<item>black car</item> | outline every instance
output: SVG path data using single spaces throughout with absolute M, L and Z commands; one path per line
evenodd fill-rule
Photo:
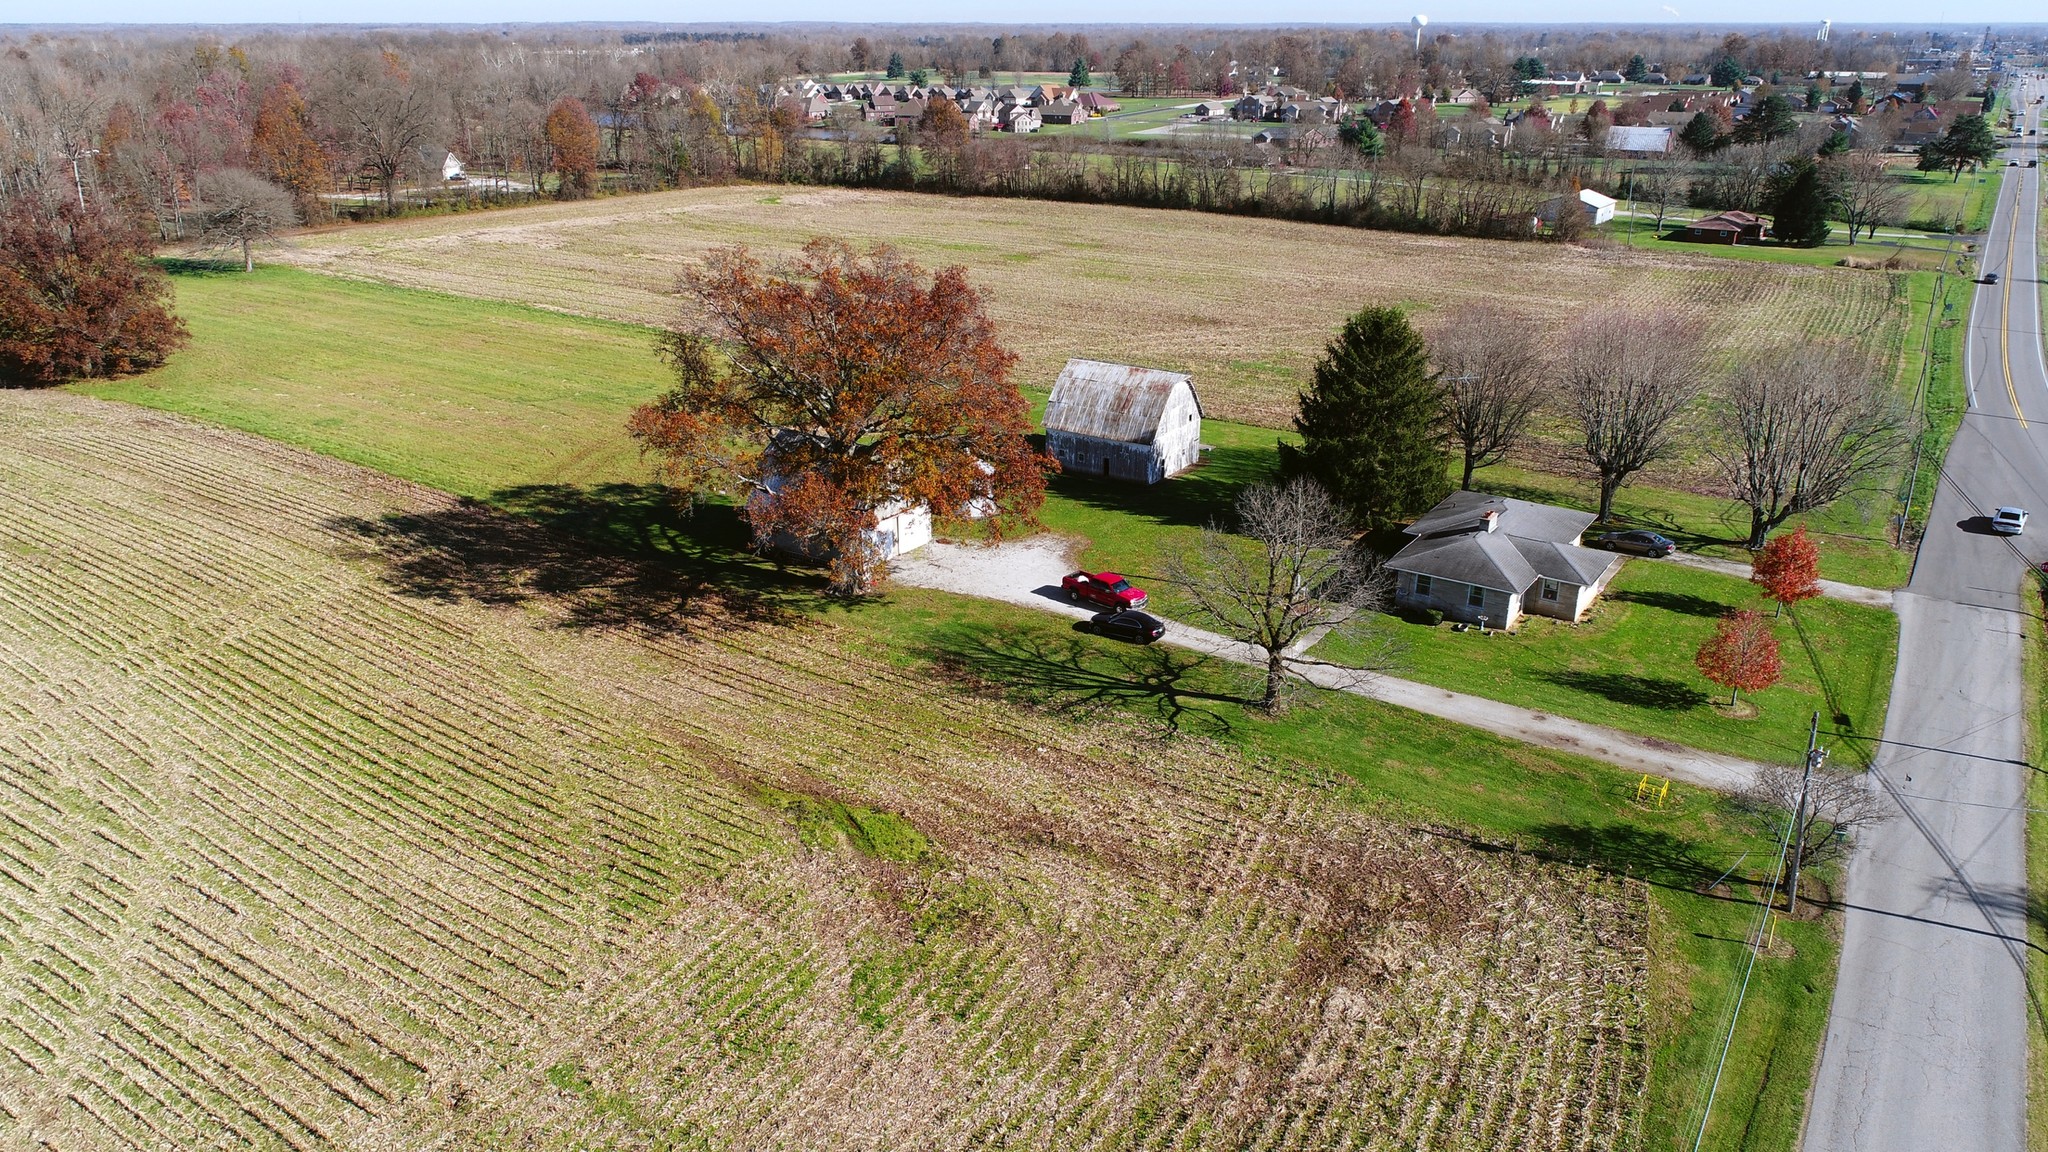
M 1989 272 L 1984 274 L 1981 282 L 1987 285 L 1995 285 L 1999 283 L 1999 274 L 1995 272 Z
M 1666 557 L 1677 551 L 1675 542 L 1659 534 L 1642 529 L 1607 533 L 1593 541 L 1596 546 L 1614 551 L 1631 553 L 1648 557 Z
M 1165 622 L 1142 611 L 1125 610 L 1096 614 L 1086 625 L 1087 630 L 1106 637 L 1143 644 L 1159 640 L 1165 634 Z

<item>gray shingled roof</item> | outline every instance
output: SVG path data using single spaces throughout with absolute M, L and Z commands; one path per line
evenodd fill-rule
M 1461 491 L 1451 494 L 1403 531 L 1416 538 L 1387 563 L 1389 568 L 1511 593 L 1525 592 L 1538 576 L 1583 586 L 1598 582 L 1620 558 L 1572 544 L 1595 519 L 1591 513 L 1481 493 Z M 1500 513 L 1496 531 L 1485 532 L 1484 513 Z
M 1191 377 L 1181 373 L 1075 358 L 1066 364 L 1052 389 L 1046 408 L 1045 423 L 1048 432 L 1059 431 L 1106 440 L 1143 444 L 1152 441 L 1174 388 L 1184 383 L 1192 389 Z
M 1514 594 L 1525 591 L 1538 575 L 1511 540 L 1500 533 L 1471 532 L 1416 540 L 1403 549 L 1387 566 L 1393 570 L 1414 573 Z
M 1568 544 L 1508 537 L 1538 576 L 1582 586 L 1597 583 L 1611 568 L 1620 563 L 1621 557 L 1615 554 Z
M 1428 536 L 1450 531 L 1474 531 L 1483 527 L 1481 515 L 1488 510 L 1501 512 L 1498 533 L 1526 539 L 1568 542 L 1580 536 L 1596 519 L 1593 513 L 1471 491 L 1457 491 L 1445 498 L 1404 530 L 1410 536 Z

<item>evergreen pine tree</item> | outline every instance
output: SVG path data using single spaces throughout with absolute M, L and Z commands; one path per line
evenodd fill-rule
M 905 70 L 901 52 L 892 52 L 888 58 L 886 74 L 887 79 L 902 79 L 905 74 Z
M 1720 124 L 1714 116 L 1705 111 L 1699 111 L 1679 133 L 1679 140 L 1697 155 L 1707 155 L 1721 148 L 1726 142 L 1720 131 Z
M 1862 80 L 1859 78 L 1852 81 L 1845 95 L 1845 99 L 1848 106 L 1845 111 L 1853 113 L 1861 110 L 1866 94 Z
M 1342 142 L 1356 149 L 1361 156 L 1369 158 L 1381 157 L 1385 151 L 1385 138 L 1371 120 L 1363 116 L 1353 115 L 1339 123 L 1339 137 Z
M 1844 155 L 1851 151 L 1853 146 L 1849 136 L 1846 132 L 1838 129 L 1832 132 L 1818 150 L 1818 155 L 1822 157 L 1830 157 Z
M 1074 62 L 1068 80 L 1069 87 L 1079 88 L 1086 87 L 1092 83 L 1091 73 L 1084 58 L 1077 57 Z
M 1281 445 L 1281 468 L 1286 477 L 1308 475 L 1319 482 L 1350 510 L 1355 523 L 1365 530 L 1383 528 L 1423 513 L 1450 492 L 1449 449 L 1442 389 L 1429 367 L 1427 345 L 1398 308 L 1370 306 L 1349 319 L 1316 366 L 1311 388 L 1302 394 L 1295 425 L 1304 440 L 1301 447 Z
M 1772 198 L 1774 210 L 1773 233 L 1784 244 L 1809 247 L 1817 246 L 1824 242 L 1830 231 L 1827 219 L 1834 205 L 1832 191 L 1819 165 L 1810 159 L 1802 157 L 1785 165 L 1773 180 Z
M 1737 139 L 1743 142 L 1767 143 L 1793 135 L 1798 131 L 1799 123 L 1788 101 L 1780 95 L 1772 94 L 1763 98 L 1752 112 L 1738 127 L 1735 134 Z
M 1649 72 L 1645 58 L 1640 54 L 1633 54 L 1623 71 L 1624 78 L 1631 82 L 1640 82 Z

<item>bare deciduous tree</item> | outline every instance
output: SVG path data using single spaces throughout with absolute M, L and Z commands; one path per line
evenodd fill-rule
M 273 240 L 278 233 L 297 222 L 296 206 L 290 194 L 280 187 L 244 169 L 225 169 L 201 175 L 198 183 L 203 241 L 223 249 L 239 249 L 245 272 L 253 271 L 253 244 Z
M 1768 533 L 1792 516 L 1827 505 L 1883 472 L 1895 461 L 1901 444 L 1898 415 L 1883 382 L 1866 357 L 1850 349 L 1824 345 L 1792 345 L 1759 350 L 1740 358 L 1723 391 L 1720 419 L 1728 435 L 1715 452 L 1725 483 L 1751 511 L 1750 549 L 1762 548 Z
M 1532 323 L 1493 303 L 1478 303 L 1455 312 L 1430 342 L 1431 352 L 1445 389 L 1448 424 L 1462 451 L 1461 489 L 1470 490 L 1475 469 L 1502 462 L 1526 430 L 1528 421 L 1541 402 L 1546 355 Z
M 1277 711 L 1290 667 L 1327 664 L 1305 658 L 1298 650 L 1321 635 L 1353 625 L 1383 605 L 1386 587 L 1376 560 L 1353 542 L 1346 510 L 1314 481 L 1300 477 L 1282 486 L 1258 484 L 1244 490 L 1237 501 L 1238 535 L 1210 526 L 1183 552 L 1168 559 L 1168 575 L 1194 602 L 1202 618 L 1229 638 L 1259 648 L 1264 654 L 1263 688 L 1258 707 Z M 1370 659 L 1345 671 L 1360 675 L 1383 665 L 1383 660 Z
M 1849 227 L 1849 243 L 1854 246 L 1860 228 L 1873 238 L 1879 225 L 1902 223 L 1913 194 L 1912 189 L 1897 178 L 1885 156 L 1869 152 L 1853 152 L 1824 160 L 1823 169 L 1835 191 L 1835 216 Z
M 438 119 L 434 97 L 425 83 L 414 78 L 402 60 L 391 51 L 372 54 L 359 53 L 346 58 L 338 67 L 330 82 L 335 92 L 332 115 L 349 151 L 377 177 L 387 213 L 394 211 L 399 177 L 419 164 L 418 149 L 430 143 Z
M 1742 797 L 1754 805 L 1788 815 L 1799 811 L 1802 788 L 1806 795 L 1801 824 L 1793 829 L 1793 842 L 1804 844 L 1797 862 L 1802 869 L 1839 852 L 1846 837 L 1858 830 L 1881 822 L 1894 814 L 1894 807 L 1884 793 L 1873 787 L 1863 775 L 1817 768 L 1807 781 L 1800 766 L 1763 765 Z M 1787 865 L 1793 864 L 1788 850 Z
M 1614 494 L 1633 474 L 1670 453 L 1676 417 L 1704 386 L 1701 360 L 1702 328 L 1697 322 L 1667 310 L 1640 314 L 1604 312 L 1585 317 L 1568 336 L 1563 376 L 1566 406 L 1582 432 L 1584 451 L 1599 474 L 1599 520 L 1610 519 Z

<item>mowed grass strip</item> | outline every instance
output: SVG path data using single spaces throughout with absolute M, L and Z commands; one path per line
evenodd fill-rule
M 676 312 L 676 277 L 711 248 L 742 242 L 769 256 L 789 254 L 814 236 L 893 245 L 929 266 L 964 265 L 1021 359 L 1019 383 L 1048 388 L 1067 358 L 1085 356 L 1192 372 L 1209 415 L 1278 428 L 1292 419 L 1294 392 L 1343 318 L 1367 304 L 1406 303 L 1429 315 L 1475 300 L 1504 298 L 1531 308 L 1532 322 L 1559 330 L 1585 309 L 1678 307 L 1712 318 L 1723 352 L 1769 341 L 1850 335 L 1892 351 L 1902 317 L 1893 274 L 1826 267 L 1742 263 L 1707 254 L 1444 238 L 1180 211 L 891 192 L 761 186 L 731 186 L 332 229 L 302 236 L 281 257 L 305 267 L 361 278 L 648 324 L 666 323 Z
M 516 484 L 563 483 L 589 484 L 646 478 L 622 426 L 628 412 L 665 388 L 670 376 L 654 355 L 654 334 L 646 328 L 422 291 L 403 291 L 269 266 L 255 272 L 176 275 L 177 308 L 194 340 L 163 368 L 145 376 L 81 386 L 83 392 L 175 411 L 270 437 L 461 495 L 476 497 Z

